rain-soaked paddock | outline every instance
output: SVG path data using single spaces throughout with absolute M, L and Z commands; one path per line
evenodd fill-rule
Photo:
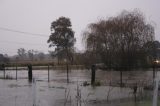
M 67 83 L 66 76 L 66 70 L 57 70 L 50 68 L 49 73 L 49 82 L 48 79 L 48 70 L 37 70 L 33 69 L 33 78 L 34 82 L 28 82 L 28 70 L 23 68 L 17 70 L 17 81 L 16 78 L 16 71 L 11 68 L 11 69 L 5 71 L 5 80 L 4 77 L 4 72 L 0 70 L 0 106 L 107 106 L 152 106 L 152 99 L 153 89 L 144 89 L 150 86 L 153 82 L 153 77 L 152 79 L 153 74 L 152 69 L 146 71 L 142 70 L 132 71 L 127 71 L 123 72 L 123 87 L 119 87 L 120 81 L 120 71 L 108 71 L 96 70 L 96 77 L 95 86 L 90 86 L 91 80 L 91 70 L 84 70 L 86 69 L 80 70 L 69 70 L 69 83 Z M 134 85 L 138 86 L 136 94 L 134 94 Z M 157 75 L 160 76 L 160 72 L 157 72 Z M 136 95 L 136 101 L 134 100 Z

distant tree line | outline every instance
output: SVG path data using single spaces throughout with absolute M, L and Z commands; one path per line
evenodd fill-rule
M 43 60 L 44 59 L 46 55 L 42 52 L 37 51 L 32 49 L 27 51 L 28 50 L 26 50 L 23 48 L 19 48 L 17 52 L 18 55 L 16 57 L 17 60 L 32 60 L 30 61 L 37 60 Z
M 3 55 L 4 54 L 0 54 L 0 64 L 10 63 L 9 62 L 9 58 L 7 54 Z

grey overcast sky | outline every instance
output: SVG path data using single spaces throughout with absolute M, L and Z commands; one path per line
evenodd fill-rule
M 25 48 L 26 50 L 33 49 L 41 51 L 47 53 L 49 49 L 48 47 L 47 40 L 50 34 L 50 25 L 52 21 L 54 21 L 61 16 L 64 16 L 70 18 L 72 23 L 72 27 L 75 32 L 75 36 L 77 40 L 75 46 L 80 50 L 84 49 L 83 45 L 81 41 L 82 33 L 90 22 L 95 22 L 99 19 L 118 15 L 121 11 L 126 10 L 131 11 L 137 8 L 141 10 L 145 16 L 148 22 L 153 24 L 155 28 L 155 35 L 157 40 L 160 40 L 160 16 L 159 12 L 160 8 L 160 0 L 0 0 L 0 53 L 11 55 L 17 54 L 17 48 Z M 7 30 L 2 28 L 6 28 L 26 32 L 34 33 L 39 34 L 43 34 L 44 36 L 35 35 L 19 33 L 7 31 Z

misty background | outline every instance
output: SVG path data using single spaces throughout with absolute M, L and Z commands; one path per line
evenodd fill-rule
M 75 46 L 77 51 L 84 51 L 84 45 L 82 41 L 82 34 L 85 29 L 87 25 L 93 22 L 97 22 L 100 19 L 104 19 L 109 17 L 116 16 L 123 10 L 131 11 L 137 8 L 143 13 L 147 20 L 147 22 L 151 23 L 155 28 L 155 34 L 156 40 L 160 40 L 159 32 L 160 26 L 160 20 L 159 22 L 160 16 L 159 12 L 160 8 L 159 5 L 160 1 L 156 0 L 122 0 L 120 1 L 114 0 L 61 0 L 0 0 L 0 53 L 5 54 L 12 56 L 17 54 L 17 49 L 21 48 L 25 48 L 27 50 L 33 49 L 41 52 L 48 53 L 49 50 L 53 50 L 53 48 L 48 48 L 47 41 L 51 32 L 50 30 L 51 22 L 55 21 L 58 17 L 63 16 L 70 18 L 72 24 L 72 28 L 75 32 L 76 42 Z

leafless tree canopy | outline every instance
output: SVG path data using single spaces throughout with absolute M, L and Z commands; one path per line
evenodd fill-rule
M 88 51 L 92 51 L 92 53 L 96 53 L 96 54 L 101 56 L 101 60 L 109 66 L 123 67 L 128 66 L 126 67 L 134 66 L 142 63 L 142 59 L 144 63 L 144 61 L 145 57 L 142 49 L 144 44 L 150 41 L 154 41 L 154 27 L 146 22 L 144 17 L 140 11 L 136 10 L 129 12 L 127 11 L 123 11 L 122 13 L 115 17 L 111 17 L 105 20 L 99 20 L 99 21 L 95 23 L 91 23 L 88 27 L 88 28 L 84 33 L 83 39 L 86 43 L 87 52 Z

